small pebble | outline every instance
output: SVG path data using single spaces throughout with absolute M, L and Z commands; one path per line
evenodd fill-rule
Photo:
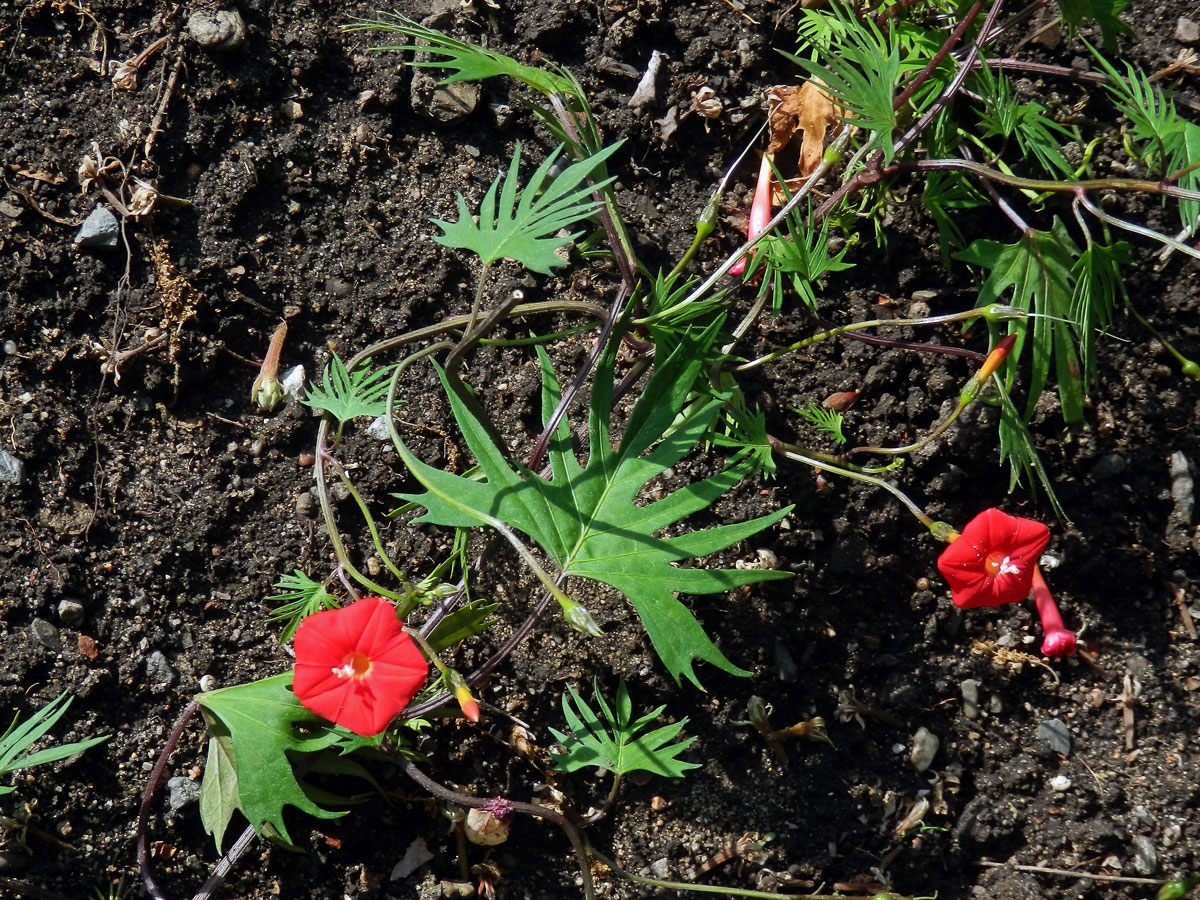
M 312 517 L 315 509 L 315 500 L 310 493 L 304 492 L 296 497 L 295 504 L 296 513 L 303 517 Z
M 62 623 L 69 626 L 74 626 L 79 624 L 84 620 L 86 612 L 84 605 L 77 600 L 69 598 L 64 598 L 59 602 L 57 610 L 58 616 Z
M 1200 41 L 1200 25 L 1196 21 L 1181 17 L 1177 21 L 1174 35 L 1175 39 L 1181 43 L 1195 43 Z
M 19 484 L 24 481 L 25 471 L 25 466 L 23 461 L 0 448 L 0 484 Z
M 651 877 L 661 880 L 667 879 L 670 873 L 669 865 L 669 861 L 667 857 L 660 857 L 651 863 L 649 867 Z
M 939 738 L 925 727 L 920 727 L 912 737 L 912 749 L 910 755 L 910 761 L 919 773 L 929 769 L 938 751 L 940 744 Z
M 177 674 L 162 652 L 155 650 L 147 657 L 145 666 L 147 676 L 153 683 L 161 685 L 172 685 L 177 678 Z
M 978 718 L 980 712 L 979 703 L 979 694 L 980 682 L 975 679 L 966 679 L 961 682 L 962 709 L 964 716 L 970 719 Z
M 1098 480 L 1104 480 L 1120 474 L 1127 468 L 1127 460 L 1119 454 L 1113 453 L 1104 456 L 1093 466 L 1092 475 Z
M 1055 775 L 1050 781 L 1050 786 L 1053 791 L 1058 792 L 1064 792 L 1070 789 L 1072 785 L 1071 779 L 1065 775 Z
M 12 340 L 6 340 L 3 345 L 3 350 L 6 355 L 14 355 L 17 353 L 18 349 L 16 342 Z
M 1194 480 L 1191 474 L 1188 459 L 1183 452 L 1175 451 L 1169 459 L 1169 473 L 1171 477 L 1171 498 L 1174 503 L 1173 518 L 1183 525 L 1189 525 L 1192 521 L 1195 507 L 1194 490 Z
M 386 416 L 381 415 L 372 421 L 366 430 L 367 435 L 372 438 L 379 441 L 390 441 L 390 433 Z
M 1134 835 L 1131 840 L 1133 855 L 1133 866 L 1138 873 L 1145 876 L 1153 875 L 1158 869 L 1157 853 L 1154 841 L 1145 835 Z
M 88 247 L 111 248 L 117 246 L 120 228 L 117 218 L 107 207 L 102 205 L 97 207 L 87 216 L 73 240 L 76 247 Z
M 1057 718 L 1052 718 L 1039 723 L 1036 733 L 1036 737 L 1047 742 L 1053 751 L 1063 756 L 1069 756 L 1072 744 L 1069 728 L 1063 721 Z
M 167 801 L 171 810 L 179 810 L 199 800 L 201 789 L 200 784 L 185 776 L 175 776 L 167 780 Z
M 186 28 L 189 35 L 201 47 L 222 52 L 235 49 L 245 42 L 247 34 L 246 27 L 240 14 L 236 9 L 193 13 L 187 20 Z
M 58 630 L 54 625 L 44 619 L 36 618 L 31 622 L 30 630 L 33 638 L 40 645 L 52 650 L 59 650 L 62 646 Z

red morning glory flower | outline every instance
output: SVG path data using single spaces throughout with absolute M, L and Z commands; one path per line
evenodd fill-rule
M 993 507 L 977 515 L 942 553 L 938 560 L 938 567 L 950 586 L 954 604 L 961 608 L 1000 605 L 1023 600 L 1030 593 L 1038 556 L 1049 540 L 1049 529 L 1042 523 L 1030 519 L 1013 517 Z
M 392 605 L 379 597 L 363 598 L 343 608 L 318 612 L 305 618 L 295 633 L 294 646 L 296 660 L 292 690 L 305 708 L 362 736 L 380 734 L 423 686 L 428 672 L 428 663 L 409 635 L 405 633 Z

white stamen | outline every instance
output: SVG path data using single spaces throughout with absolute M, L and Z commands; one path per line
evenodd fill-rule
M 1019 574 L 1019 567 L 1010 561 L 1010 557 L 1005 556 L 1000 565 L 999 574 L 1004 575 L 1012 575 Z
M 331 672 L 339 678 L 352 678 L 355 674 L 354 668 L 351 662 L 346 662 L 343 666 L 331 668 Z

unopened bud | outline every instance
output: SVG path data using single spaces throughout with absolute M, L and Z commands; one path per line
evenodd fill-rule
M 574 629 L 580 632 L 593 637 L 599 637 L 604 634 L 585 607 L 581 604 L 568 598 L 565 602 L 560 600 L 564 615 L 569 625 Z

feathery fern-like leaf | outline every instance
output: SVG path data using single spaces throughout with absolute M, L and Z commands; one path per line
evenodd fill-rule
M 549 174 L 562 148 L 551 153 L 536 170 L 517 198 L 521 147 L 518 141 L 506 175 L 497 177 L 487 191 L 481 205 L 477 224 L 473 219 L 462 193 L 458 195 L 458 221 L 433 220 L 444 232 L 434 239 L 445 246 L 473 250 L 487 266 L 502 258 L 511 259 L 536 272 L 549 275 L 553 267 L 565 264 L 556 251 L 581 234 L 559 235 L 558 231 L 572 226 L 602 206 L 592 195 L 615 180 L 611 177 L 592 185 L 584 184 L 589 175 L 617 150 L 620 144 L 611 145 L 592 156 L 574 163 L 552 179 Z
M 569 730 L 565 732 L 550 727 L 550 733 L 566 748 L 564 753 L 551 753 L 556 769 L 568 773 L 598 766 L 619 776 L 635 771 L 646 771 L 666 777 L 681 777 L 689 770 L 698 768 L 698 764 L 681 760 L 677 757 L 695 741 L 694 737 L 674 742 L 687 722 L 687 718 L 646 733 L 638 733 L 662 713 L 666 706 L 661 706 L 635 719 L 625 681 L 621 681 L 614 702 L 610 708 L 596 684 L 592 692 L 601 712 L 598 716 L 570 685 L 562 698 L 563 711 Z

